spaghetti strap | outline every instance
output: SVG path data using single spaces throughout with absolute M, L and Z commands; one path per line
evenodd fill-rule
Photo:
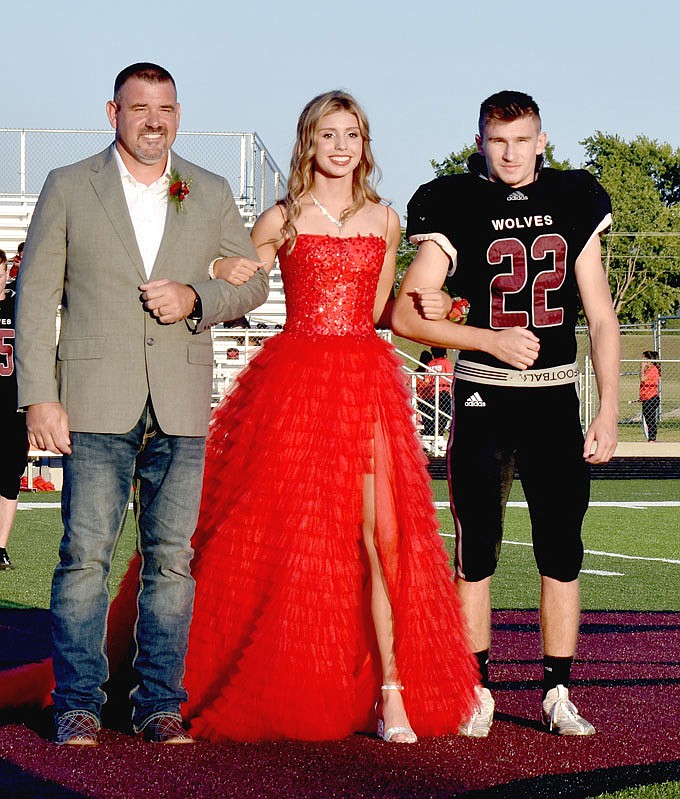
M 386 221 L 385 236 L 384 236 L 386 243 L 388 240 L 389 226 L 390 214 L 390 210 L 389 206 L 385 205 L 386 211 Z

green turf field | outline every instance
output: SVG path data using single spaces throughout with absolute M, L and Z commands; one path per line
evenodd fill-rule
M 680 481 L 662 480 L 597 480 L 592 482 L 591 503 L 584 528 L 585 560 L 581 579 L 583 608 L 587 610 L 651 610 L 680 611 Z M 23 505 L 39 506 L 20 510 L 8 548 L 16 570 L 0 573 L 0 607 L 48 607 L 50 579 L 56 560 L 61 528 L 60 509 L 49 505 L 59 503 L 59 493 L 24 494 L 19 499 Z M 535 608 L 538 604 L 538 581 L 530 545 L 529 519 L 521 486 L 514 484 L 506 514 L 506 534 L 499 567 L 491 586 L 494 608 Z M 611 794 L 600 794 L 603 799 L 680 799 L 680 782 L 644 786 Z M 116 586 L 134 549 L 133 519 L 130 513 L 117 550 L 111 577 L 111 592 L 115 593 Z M 453 543 L 451 514 L 447 507 L 441 507 L 438 512 L 445 543 L 451 552 Z M 447 486 L 442 480 L 433 483 L 435 500 L 444 504 L 448 499 Z
M 586 554 L 582 579 L 582 602 L 585 610 L 661 610 L 680 611 L 680 564 L 680 482 L 671 480 L 597 480 L 592 482 L 591 503 L 584 529 Z M 8 548 L 16 570 L 0 573 L 0 606 L 48 607 L 50 578 L 56 561 L 61 524 L 59 507 L 20 510 Z M 531 549 L 528 510 L 524 507 L 515 507 L 525 499 L 518 483 L 513 487 L 506 515 L 506 533 L 499 568 L 493 582 L 493 601 L 496 608 L 532 608 L 538 605 L 537 582 Z M 112 593 L 134 548 L 134 529 L 130 513 L 117 550 L 111 578 Z M 59 493 L 23 494 L 19 497 L 22 504 L 55 504 L 59 502 Z M 446 545 L 451 552 L 453 525 L 448 507 L 438 511 Z M 445 481 L 435 481 L 433 487 L 435 498 L 439 503 L 449 500 Z M 648 505 L 661 502 L 674 502 L 679 504 L 668 506 Z M 615 574 L 589 574 L 593 571 Z

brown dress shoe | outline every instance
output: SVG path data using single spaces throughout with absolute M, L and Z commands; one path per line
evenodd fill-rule
M 180 744 L 189 744 L 194 743 L 194 739 L 190 736 L 183 726 L 179 715 L 159 713 L 150 717 L 144 724 L 140 731 L 143 735 L 145 740 L 151 742 L 155 743 L 175 745 Z

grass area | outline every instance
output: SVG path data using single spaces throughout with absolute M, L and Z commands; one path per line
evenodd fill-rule
M 643 786 L 610 793 L 600 794 L 593 799 L 680 799 L 680 782 L 669 782 L 666 783 Z
M 591 610 L 657 610 L 680 611 L 680 596 L 677 589 L 680 568 L 678 564 L 641 558 L 656 558 L 677 561 L 680 555 L 680 507 L 619 507 L 591 505 L 584 524 L 583 537 L 586 550 L 584 570 L 615 573 L 611 575 L 585 573 L 581 575 L 582 607 Z M 506 530 L 498 569 L 492 583 L 492 601 L 495 608 L 534 608 L 538 606 L 538 580 L 532 552 L 529 515 L 526 508 L 507 507 L 506 516 Z M 680 500 L 678 481 L 598 481 L 592 483 L 592 502 L 615 502 Z M 454 531 L 452 518 L 448 509 L 439 513 L 443 533 L 452 535 Z M 435 492 L 438 501 L 448 501 L 448 495 L 445 483 L 437 481 Z M 513 485 L 510 502 L 523 502 L 525 497 L 518 482 Z M 447 537 L 444 542 L 453 554 L 453 538 Z M 607 554 L 589 554 L 588 550 Z
M 581 577 L 583 607 L 587 609 L 680 611 L 680 595 L 677 590 L 679 564 L 632 558 L 658 558 L 676 561 L 680 556 L 680 507 L 617 507 L 592 505 L 586 517 L 583 534 L 586 549 L 610 554 L 600 555 L 586 554 L 584 569 L 617 573 L 613 576 L 585 574 Z M 0 573 L 0 606 L 48 607 L 51 575 L 57 561 L 61 524 L 59 507 L 42 509 L 20 510 L 9 546 L 10 555 L 17 568 L 13 571 Z M 506 514 L 506 535 L 499 566 L 493 582 L 493 603 L 496 608 L 532 608 L 538 605 L 538 582 L 530 542 L 529 512 L 523 507 L 508 507 Z M 680 482 L 671 480 L 597 480 L 592 483 L 592 502 L 639 502 L 680 501 Z M 134 523 L 130 513 L 116 551 L 110 579 L 113 594 L 135 546 Z M 27 503 L 58 503 L 60 495 L 56 493 L 22 494 L 20 501 Z M 454 532 L 450 511 L 443 507 L 438 513 L 443 533 L 450 535 Z M 448 490 L 445 481 L 433 481 L 434 498 L 440 502 L 448 502 Z M 520 483 L 515 481 L 509 502 L 523 502 L 524 496 Z M 449 552 L 453 553 L 453 537 L 444 537 Z M 631 558 L 616 558 L 617 553 Z
M 51 577 L 58 559 L 58 548 L 62 532 L 61 513 L 59 508 L 46 507 L 37 509 L 19 510 L 7 550 L 15 566 L 14 570 L 0 572 L 0 607 L 30 607 L 49 608 Z M 109 582 L 111 595 L 114 594 L 135 547 L 135 532 L 133 515 L 129 512 L 125 526 L 117 547 Z M 60 492 L 47 492 L 32 494 L 21 493 L 20 508 L 22 503 L 51 505 L 60 503 Z

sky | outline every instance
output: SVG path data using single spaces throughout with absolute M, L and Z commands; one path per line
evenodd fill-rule
M 497 90 L 514 88 L 531 94 L 540 106 L 544 129 L 555 146 L 555 156 L 580 166 L 585 156 L 580 141 L 599 130 L 628 140 L 640 134 L 680 147 L 680 84 L 677 61 L 680 50 L 680 6 L 676 0 L 601 0 L 541 3 L 504 2 L 462 3 L 452 0 L 335 1 L 231 0 L 122 0 L 106 5 L 83 0 L 7 2 L 3 10 L 4 57 L 0 78 L 0 127 L 108 129 L 104 108 L 116 74 L 131 62 L 152 61 L 169 68 L 177 83 L 184 131 L 256 131 L 279 166 L 287 174 L 298 114 L 307 101 L 320 92 L 340 87 L 354 94 L 370 120 L 374 154 L 383 174 L 377 190 L 404 217 L 408 200 L 417 187 L 435 176 L 430 162 L 473 143 L 480 101 Z

